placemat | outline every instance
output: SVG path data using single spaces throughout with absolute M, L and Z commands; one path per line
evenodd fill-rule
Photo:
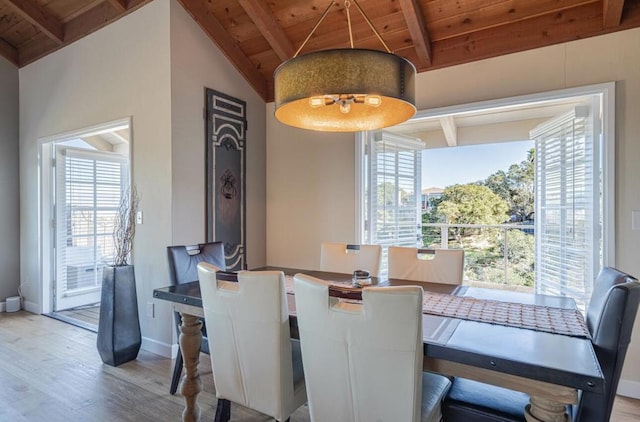
M 591 338 L 582 314 L 576 309 L 558 308 L 536 305 L 481 299 L 425 291 L 423 298 L 423 313 L 434 315 L 495 324 L 584 338 Z M 294 294 L 294 286 L 293 277 L 286 276 L 287 293 Z M 348 282 L 328 282 L 334 286 L 343 288 L 351 286 Z

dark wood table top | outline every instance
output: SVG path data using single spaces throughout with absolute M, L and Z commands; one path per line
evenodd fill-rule
M 591 342 L 587 339 L 506 326 L 423 314 L 423 336 L 425 357 L 445 360 L 563 386 L 600 393 L 604 393 L 604 379 Z M 378 278 L 372 278 L 372 285 L 379 286 L 417 284 L 427 291 L 509 302 L 523 303 L 562 308 L 576 308 L 573 299 L 551 296 L 527 294 L 505 291 L 461 286 Z M 202 307 L 199 283 L 195 282 L 155 289 L 153 294 L 156 298 L 197 307 Z M 279 270 L 288 275 L 301 273 L 332 281 L 350 281 L 352 275 L 274 267 L 265 267 L 258 270 Z M 295 316 L 295 300 L 293 295 L 288 295 L 291 318 L 292 337 L 297 335 L 297 320 Z

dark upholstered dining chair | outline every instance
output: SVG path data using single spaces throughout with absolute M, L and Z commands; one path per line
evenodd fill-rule
M 587 311 L 586 322 L 592 337 L 592 342 L 605 379 L 605 395 L 586 391 L 581 393 L 579 405 L 568 408 L 569 418 L 574 422 L 604 422 L 609 420 L 619 380 L 630 339 L 640 299 L 640 283 L 634 277 L 612 268 L 605 267 L 598 276 L 594 285 L 594 290 Z M 523 393 L 461 378 L 455 378 L 443 405 L 443 422 L 500 422 L 525 421 L 524 408 L 529 402 L 529 396 Z
M 189 246 L 171 246 L 167 247 L 169 273 L 171 285 L 181 284 L 199 280 L 198 279 L 197 265 L 201 262 L 208 262 L 221 268 L 225 268 L 225 259 L 223 242 L 211 242 L 207 243 Z M 173 394 L 177 391 L 183 366 L 183 356 L 179 348 L 173 372 L 170 389 L 170 393 Z M 202 340 L 201 351 L 205 353 L 209 354 L 209 348 L 205 325 L 203 321 L 202 332 L 203 337 Z M 181 318 L 179 312 L 174 312 L 176 328 L 176 333 L 180 335 Z

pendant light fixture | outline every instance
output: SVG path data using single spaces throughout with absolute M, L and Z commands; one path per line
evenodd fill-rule
M 275 117 L 281 122 L 294 127 L 319 131 L 348 132 L 378 129 L 398 124 L 407 120 L 415 114 L 415 67 L 407 60 L 392 53 L 356 0 L 346 0 L 345 4 L 351 48 L 333 49 L 298 55 L 334 4 L 332 0 L 306 39 L 292 58 L 282 63 L 274 72 Z M 385 48 L 386 52 L 375 50 L 354 48 L 350 15 L 349 11 L 351 2 L 355 4 L 362 16 Z

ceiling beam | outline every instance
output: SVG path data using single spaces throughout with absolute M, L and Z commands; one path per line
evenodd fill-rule
M 65 38 L 63 43 L 54 45 L 50 41 L 49 43 L 35 42 L 30 42 L 21 47 L 19 53 L 19 65 L 24 66 L 87 35 L 100 29 L 128 14 L 133 12 L 145 4 L 149 3 L 152 0 L 128 0 L 128 9 L 122 13 L 117 12 L 108 2 L 102 2 L 90 9 L 70 20 L 65 25 Z
M 256 26 L 262 35 L 267 41 L 281 60 L 284 61 L 293 57 L 295 50 L 293 46 L 288 38 L 273 16 L 272 12 L 264 0 L 237 0 L 242 7 Z
M 624 0 L 603 0 L 603 24 L 605 28 L 609 28 L 614 27 L 620 25 L 622 18 L 622 13 L 624 4 Z
M 103 151 L 114 152 L 114 145 L 104 139 L 99 135 L 94 135 L 96 136 L 82 137 L 81 136 L 81 140 L 94 147 L 99 151 Z
M 127 4 L 127 0 L 107 0 L 108 2 L 117 12 L 121 13 L 126 11 L 128 6 Z
M 400 0 L 400 5 L 418 56 L 423 65 L 431 65 L 431 43 L 426 28 L 422 12 L 418 3 L 414 0 Z
M 446 17 L 430 21 L 429 28 L 431 41 L 435 42 L 488 29 L 512 25 L 517 22 L 524 22 L 544 15 L 552 16 L 577 7 L 596 3 L 601 7 L 601 0 L 565 0 L 561 1 L 553 0 L 536 0 L 515 4 L 511 1 L 492 2 L 486 5 L 479 1 L 479 7 L 460 14 L 452 13 Z M 455 6 L 456 3 L 449 0 L 436 0 L 432 2 L 427 2 L 424 7 L 427 14 L 436 14 L 439 8 Z M 514 39 L 509 41 L 513 43 Z
M 10 44 L 0 38 L 0 55 L 17 66 L 19 65 L 19 59 L 18 50 Z
M 28 21 L 58 44 L 62 44 L 65 35 L 64 26 L 57 18 L 47 12 L 42 8 L 33 0 L 7 0 L 10 5 L 15 9 L 18 14 Z
M 447 116 L 439 118 L 439 120 L 446 139 L 447 144 L 449 147 L 453 147 L 457 146 L 458 141 L 457 136 L 457 126 L 455 120 L 453 116 Z
M 509 25 L 504 25 L 449 39 L 433 42 L 433 61 L 431 69 L 436 69 L 503 55 L 557 44 L 632 28 L 640 27 L 640 4 L 631 3 L 625 11 L 625 18 L 617 28 L 603 28 L 602 21 L 602 3 L 591 3 L 566 11 L 561 14 L 547 15 Z M 521 40 L 517 44 L 512 40 Z
M 81 38 L 94 31 L 116 20 L 121 15 L 111 5 L 109 2 L 103 2 L 67 23 L 67 40 L 75 40 Z
M 209 37 L 220 49 L 225 56 L 230 60 L 259 95 L 267 102 L 269 97 L 267 80 L 257 69 L 253 63 L 241 50 L 239 46 L 207 7 L 209 1 L 205 0 L 178 0 Z

